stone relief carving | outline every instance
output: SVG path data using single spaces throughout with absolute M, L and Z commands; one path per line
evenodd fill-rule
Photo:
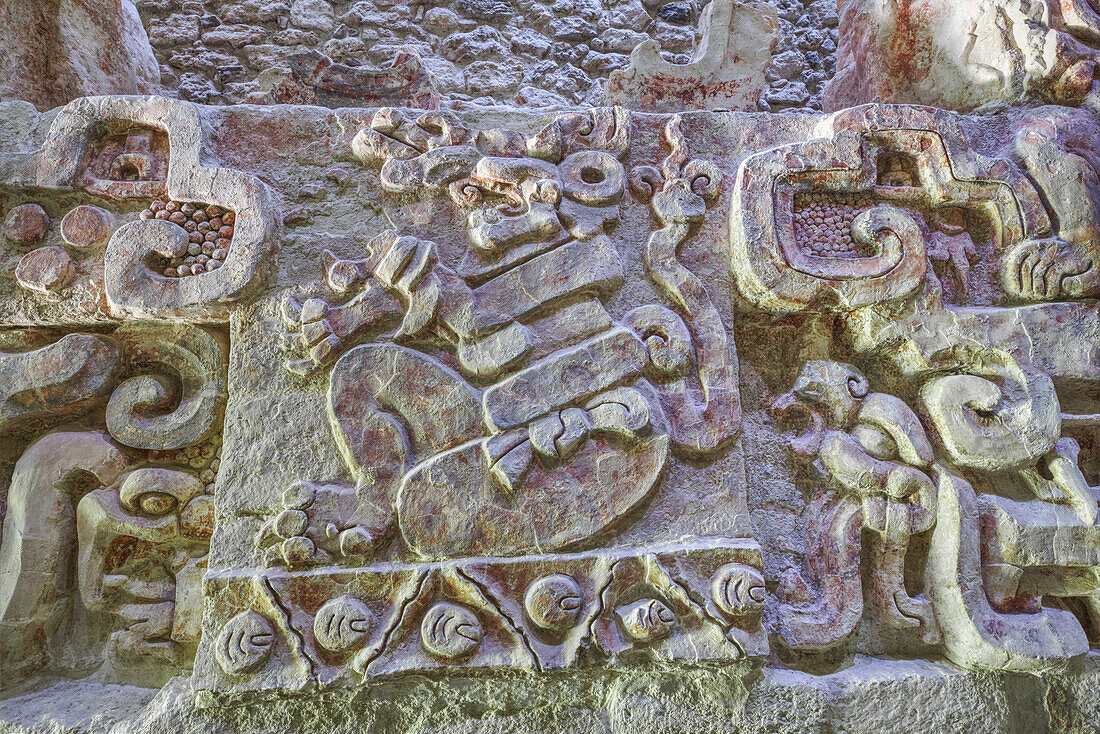
M 927 599 L 910 596 L 905 581 L 906 556 L 911 536 L 929 530 L 936 521 L 936 490 L 928 472 L 934 457 L 931 441 L 913 410 L 893 395 L 869 392 L 868 380 L 851 365 L 813 360 L 805 365 L 792 390 L 771 407 L 779 415 L 801 411 L 806 424 L 804 433 L 790 439 L 789 448 L 795 457 L 812 463 L 831 491 L 807 504 L 804 520 L 809 542 L 815 545 L 808 558 L 807 569 L 819 577 L 809 582 L 796 572 L 783 586 L 789 599 L 780 606 L 776 633 L 782 644 L 798 649 L 821 650 L 837 644 L 854 632 L 863 611 L 864 598 L 860 570 L 863 537 L 867 538 L 869 593 L 875 611 L 888 626 L 916 631 L 925 642 L 937 642 L 940 634 Z
M 289 73 L 280 73 L 280 69 L 273 69 L 259 80 L 261 88 L 267 88 L 273 103 L 318 104 L 331 107 L 393 105 L 423 109 L 436 109 L 439 105 L 439 94 L 434 87 L 431 76 L 425 69 L 418 56 L 400 52 L 383 68 L 369 69 L 341 64 L 314 49 L 289 57 Z
M 275 215 L 270 191 L 257 178 L 227 169 L 206 166 L 199 160 L 203 134 L 194 105 L 153 98 L 86 98 L 72 102 L 55 118 L 36 164 L 35 185 L 47 189 L 75 187 L 89 193 L 120 200 L 157 198 L 150 207 L 151 216 L 121 224 L 111 235 L 103 256 L 102 277 L 108 308 L 113 316 L 145 318 L 170 316 L 224 319 L 230 307 L 253 294 L 270 266 L 268 259 L 275 245 Z M 205 241 L 217 246 L 222 238 L 234 244 L 193 253 L 197 229 L 186 228 L 216 220 L 220 215 L 230 218 L 228 233 L 204 234 Z M 224 249 L 221 267 L 207 269 L 203 262 L 188 263 L 191 275 L 205 275 L 201 278 L 175 279 L 188 256 L 211 258 L 215 249 Z M 93 233 L 78 236 L 102 238 L 111 221 L 101 216 L 82 220 L 79 214 L 72 227 L 91 226 Z M 62 276 L 39 277 L 41 290 L 57 290 L 67 283 Z M 69 256 L 56 247 L 54 260 L 36 264 L 34 272 L 57 270 L 56 258 Z M 184 215 L 210 211 L 205 220 L 192 216 L 179 222 L 171 220 L 177 206 Z M 168 265 L 177 267 L 175 275 L 166 275 Z
M 371 241 L 363 261 L 328 261 L 328 285 L 337 292 L 354 282 L 360 292 L 342 305 L 284 300 L 284 314 L 300 328 L 312 360 L 289 366 L 305 372 L 330 360 L 349 340 L 361 339 L 389 318 L 401 320 L 393 339 L 412 345 L 432 337 L 454 348 L 461 375 L 410 347 L 388 344 L 357 346 L 337 360 L 330 375 L 329 410 L 337 441 L 358 481 L 356 492 L 368 515 L 356 527 L 339 530 L 342 556 L 354 536 L 362 554 L 384 538 L 395 518 L 403 539 L 419 555 L 518 554 L 567 548 L 605 529 L 647 496 L 662 469 L 668 446 L 703 455 L 736 436 L 739 411 L 728 337 L 702 283 L 676 261 L 676 250 L 706 211 L 704 199 L 691 189 L 694 181 L 712 198 L 721 182 L 714 166 L 687 159 L 677 119 L 669 123 L 670 152 L 652 207 L 662 226 L 651 237 L 645 261 L 652 278 L 672 297 L 692 325 L 663 305 L 635 307 L 615 326 L 596 294 L 610 294 L 622 284 L 621 259 L 607 233 L 614 229 L 627 178 L 617 156 L 625 152 L 628 118 L 620 109 L 593 111 L 588 119 L 564 118 L 524 142 L 501 131 L 472 133 L 434 112 L 411 121 L 386 108 L 352 142 L 357 155 L 382 164 L 381 184 L 394 195 L 432 191 L 449 196 L 465 213 L 469 247 L 457 272 L 439 264 L 434 243 L 388 230 Z M 695 363 L 706 402 L 700 407 L 685 380 Z M 610 486 L 600 475 L 633 477 L 630 488 Z M 434 409 L 421 407 L 424 389 L 438 397 Z M 483 390 L 471 385 L 470 378 L 489 383 Z M 607 494 L 591 505 L 593 491 Z M 654 388 L 647 374 L 663 381 Z
M 764 86 L 763 63 L 747 86 L 731 91 L 736 69 L 771 54 L 776 15 L 758 4 L 714 2 L 704 14 L 699 58 L 677 65 L 640 46 L 621 106 L 539 115 L 440 103 L 406 58 L 382 74 L 310 56 L 277 95 L 358 95 L 376 74 L 423 107 L 216 109 L 153 97 L 83 98 L 0 137 L 0 482 L 0 661 L 7 691 L 62 677 L 154 686 L 183 674 L 205 706 L 361 686 L 396 675 L 654 669 L 701 662 L 723 672 L 785 665 L 808 675 L 865 667 L 867 657 L 947 661 L 969 670 L 1062 674 L 1079 668 L 1100 643 L 1100 441 L 1096 246 L 1100 200 L 1093 78 L 1094 9 L 1070 2 L 931 8 L 935 59 L 880 48 L 883 34 L 909 27 L 909 6 L 862 29 L 866 3 L 842 3 L 847 60 L 831 89 L 837 105 L 873 97 L 983 113 L 875 103 L 824 114 L 774 116 L 723 111 L 676 112 L 669 99 L 688 95 L 698 107 L 737 107 Z M 1060 104 L 990 110 L 982 104 L 1025 100 Z M 956 23 L 968 32 L 967 53 L 951 51 Z M 304 203 L 276 225 L 284 201 Z
M 202 608 L 201 586 L 214 522 L 214 490 L 222 407 L 225 399 L 225 346 L 217 336 L 198 327 L 127 324 L 107 334 L 69 334 L 46 346 L 24 352 L 5 352 L 0 360 L 4 384 L 13 386 L 6 402 L 4 459 L 13 459 L 0 552 L 0 635 L 4 676 L 15 685 L 62 667 L 74 675 L 95 673 L 104 679 L 147 683 L 160 680 L 190 666 L 199 639 Z M 54 426 L 83 417 L 86 428 L 49 430 Z
M 633 109 L 658 112 L 673 112 L 685 109 L 727 109 L 755 111 L 765 84 L 765 71 L 772 62 L 772 51 L 778 40 L 778 18 L 773 7 L 762 3 L 717 0 L 708 4 L 699 19 L 700 39 L 691 61 L 685 64 L 671 63 L 662 57 L 660 41 L 645 40 L 632 49 L 629 67 L 611 72 L 604 90 L 604 97 L 607 104 L 620 104 Z
M 1092 94 L 1100 26 L 1100 16 L 1090 3 L 1077 0 L 1000 1 L 961 5 L 949 2 L 880 4 L 861 0 L 848 0 L 840 4 L 842 34 L 838 46 L 837 73 L 825 89 L 824 108 L 833 110 L 870 101 L 921 104 L 956 110 L 969 110 L 993 103 L 1014 102 L 1037 99 L 1050 104 L 1081 105 Z

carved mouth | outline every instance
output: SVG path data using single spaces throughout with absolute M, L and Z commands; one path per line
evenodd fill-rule
M 820 447 L 825 429 L 824 418 L 793 393 L 786 393 L 778 398 L 769 408 L 767 412 L 781 426 L 803 426 L 802 430 L 798 432 L 789 439 L 790 450 L 798 456 L 809 458 L 815 457 Z

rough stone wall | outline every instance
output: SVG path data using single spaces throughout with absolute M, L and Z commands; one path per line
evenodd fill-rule
M 402 49 L 418 53 L 446 99 L 489 105 L 540 107 L 599 104 L 604 83 L 611 72 L 627 66 L 631 50 L 645 40 L 657 39 L 669 61 L 686 64 L 697 41 L 701 0 L 563 0 L 541 3 L 524 0 L 461 0 L 423 3 L 313 0 L 136 0 L 161 70 L 161 83 L 184 99 L 212 105 L 257 102 L 264 98 L 258 80 L 265 70 L 285 65 L 288 55 L 313 48 L 348 66 L 378 66 L 387 63 Z M 766 110 L 797 108 L 820 109 L 823 84 L 831 77 L 835 64 L 838 18 L 833 0 L 777 0 L 781 35 L 759 108 Z

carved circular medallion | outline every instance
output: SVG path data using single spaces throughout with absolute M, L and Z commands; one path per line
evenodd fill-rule
M 5 237 L 10 241 L 18 245 L 27 246 L 31 245 L 38 241 L 47 231 L 51 220 L 43 208 L 37 204 L 22 204 L 11 209 L 4 220 L 2 230 Z
M 612 156 L 604 152 L 588 150 L 574 153 L 565 158 L 559 167 L 565 195 L 573 200 L 586 205 L 602 206 L 618 201 L 624 191 L 625 181 L 625 174 L 622 164 Z
M 476 616 L 467 608 L 448 602 L 438 602 L 430 608 L 424 617 L 421 627 L 421 637 L 424 648 L 432 655 L 447 660 L 455 660 L 471 654 L 481 642 L 483 635 L 482 627 Z
M 17 265 L 15 271 L 16 279 L 21 286 L 44 293 L 60 290 L 71 282 L 75 274 L 75 266 L 69 254 L 64 248 L 56 246 L 46 246 L 37 249 L 23 256 Z
M 538 579 L 527 588 L 524 598 L 525 611 L 532 622 L 541 628 L 556 632 L 563 632 L 576 624 L 583 602 L 583 592 L 578 584 L 571 576 L 563 574 L 553 574 Z
M 658 640 L 667 636 L 672 632 L 676 619 L 675 613 L 665 604 L 657 599 L 642 599 L 617 609 L 616 613 L 623 629 L 629 637 L 638 642 L 644 643 Z
M 219 634 L 216 643 L 216 656 L 220 666 L 227 674 L 238 675 L 256 670 L 269 659 L 273 651 L 274 631 L 269 621 L 257 612 L 250 610 L 238 614 L 228 621 Z
M 316 615 L 313 628 L 315 638 L 320 646 L 334 652 L 342 652 L 358 646 L 367 638 L 371 625 L 371 615 L 369 609 L 360 601 L 347 595 L 328 601 L 321 606 Z
M 74 247 L 85 248 L 96 246 L 106 241 L 113 230 L 113 216 L 104 209 L 91 205 L 80 205 L 68 212 L 62 220 L 61 225 L 61 234 L 66 243 Z
M 766 594 L 763 577 L 757 569 L 741 564 L 731 563 L 720 567 L 711 579 L 711 595 L 717 607 L 725 613 L 735 617 L 741 617 L 762 613 Z

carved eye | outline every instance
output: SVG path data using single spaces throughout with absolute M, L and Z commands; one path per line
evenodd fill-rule
M 804 397 L 811 398 L 820 398 L 824 392 L 824 386 L 819 382 L 810 382 L 801 387 L 797 391 L 797 393 Z
M 173 496 L 169 494 L 160 492 L 150 492 L 140 497 L 138 502 L 138 506 L 143 514 L 154 516 L 162 516 L 172 512 L 175 508 L 178 500 Z
M 868 384 L 863 378 L 856 376 L 850 376 L 847 381 L 847 385 L 850 395 L 856 398 L 864 398 L 868 393 Z

